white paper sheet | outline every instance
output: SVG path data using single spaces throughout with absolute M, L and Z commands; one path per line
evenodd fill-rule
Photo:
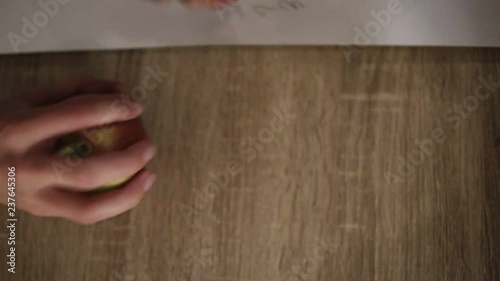
M 215 45 L 284 45 L 419 45 L 460 46 L 500 46 L 500 0 L 374 0 L 370 1 L 354 0 L 239 0 L 238 4 L 211 9 L 192 10 L 176 2 L 168 3 L 156 3 L 139 0 L 3 0 L 0 4 L 0 53 L 136 48 L 170 46 Z

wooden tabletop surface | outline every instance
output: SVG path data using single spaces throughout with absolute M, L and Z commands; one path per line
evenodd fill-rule
M 6 230 L 0 231 L 2 262 L 1 280 L 44 281 L 178 281 L 293 281 L 300 280 L 343 281 L 387 281 L 500 280 L 500 49 L 456 48 L 390 48 L 374 47 L 348 50 L 336 47 L 203 47 L 126 51 L 0 56 L 0 95 L 14 95 L 30 88 L 87 73 L 100 77 L 126 81 L 133 92 L 144 97 L 147 108 L 143 121 L 160 151 L 150 166 L 159 176 L 157 183 L 137 208 L 110 220 L 89 226 L 81 226 L 57 218 L 37 218 L 25 213 L 20 214 L 17 231 L 17 273 L 13 275 L 5 271 Z M 147 75 L 157 77 L 158 83 L 144 85 Z M 7 212 L 1 211 L 0 219 L 5 221 Z

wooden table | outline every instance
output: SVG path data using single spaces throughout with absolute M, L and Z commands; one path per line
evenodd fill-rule
M 150 166 L 160 175 L 158 181 L 137 209 L 93 226 L 79 226 L 60 219 L 44 219 L 21 213 L 18 225 L 18 272 L 14 276 L 2 270 L 0 280 L 56 281 L 138 281 L 189 280 L 198 281 L 393 280 L 397 281 L 500 280 L 500 84 L 487 86 L 485 80 L 500 81 L 500 49 L 406 48 L 363 48 L 346 57 L 345 49 L 332 47 L 296 47 L 244 48 L 212 47 L 109 52 L 0 56 L 0 95 L 12 95 L 28 88 L 57 81 L 85 72 L 99 77 L 124 80 L 137 91 L 150 71 L 156 69 L 169 74 L 147 92 L 145 122 L 160 152 Z M 3 270 L 5 266 L 6 236 L 1 241 Z

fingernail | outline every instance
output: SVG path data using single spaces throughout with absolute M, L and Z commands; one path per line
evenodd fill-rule
M 156 177 L 155 175 L 151 173 L 151 174 L 148 175 L 144 183 L 144 190 L 147 191 L 151 188 L 155 181 Z
M 143 155 L 143 159 L 146 161 L 148 161 L 152 159 L 156 153 L 156 149 L 153 144 L 147 143 L 146 146 L 147 146 Z

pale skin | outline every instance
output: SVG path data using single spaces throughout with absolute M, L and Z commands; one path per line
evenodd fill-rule
M 129 210 L 138 204 L 155 181 L 155 174 L 144 167 L 154 156 L 156 152 L 154 145 L 146 140 L 132 145 L 124 151 L 105 153 L 84 158 L 80 164 L 62 178 L 53 171 L 52 162 L 59 161 L 64 163 L 64 159 L 54 153 L 54 145 L 58 137 L 75 131 L 91 128 L 109 123 L 124 121 L 136 118 L 144 112 L 144 106 L 130 98 L 127 104 L 128 110 L 112 110 L 114 104 L 118 100 L 122 100 L 125 87 L 123 83 L 86 77 L 80 77 L 47 87 L 39 88 L 19 97 L 0 104 L 0 202 L 6 205 L 8 192 L 7 185 L 8 167 L 15 167 L 16 171 L 15 179 L 16 183 L 15 196 L 16 207 L 37 216 L 65 218 L 80 224 L 92 224 L 113 217 Z M 85 192 L 120 178 L 125 178 L 136 175 L 122 188 L 90 196 Z

